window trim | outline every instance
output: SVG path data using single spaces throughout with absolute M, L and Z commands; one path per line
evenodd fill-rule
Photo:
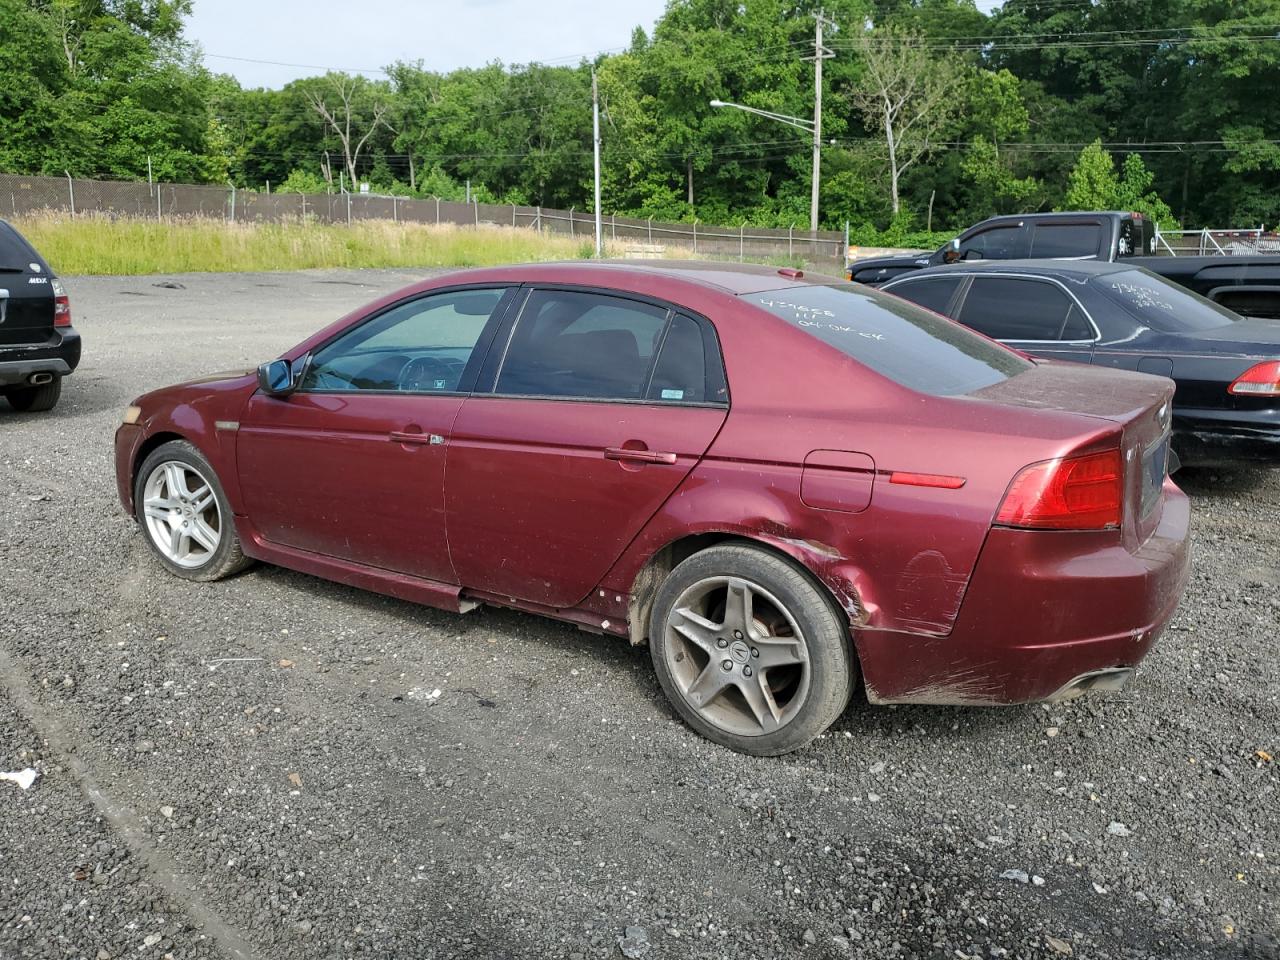
M 472 395 L 495 335 L 519 294 L 521 285 L 509 282 L 483 282 L 479 283 L 464 283 L 435 288 L 404 297 L 344 328 L 310 349 L 304 357 L 313 358 L 319 352 L 346 336 L 375 321 L 392 311 L 417 301 L 453 293 L 498 289 L 504 291 L 476 341 L 459 382 L 459 389 L 451 391 L 407 390 L 330 390 L 298 388 L 294 393 L 307 395 L 348 397 L 358 396 L 466 397 Z M 479 353 L 480 361 L 468 379 L 468 368 Z
M 713 322 L 697 312 L 671 302 L 643 294 L 590 285 L 534 281 L 521 284 L 522 297 L 517 295 L 518 304 L 509 309 L 478 375 L 471 397 L 490 397 L 498 399 L 586 403 L 606 403 L 647 406 L 726 409 L 731 405 L 730 388 L 721 345 Z M 645 377 L 645 393 L 649 389 L 672 323 L 676 315 L 682 315 L 694 321 L 702 330 L 704 351 L 714 348 L 726 393 L 724 401 L 694 401 L 635 398 L 584 397 L 553 395 L 499 393 L 497 387 L 517 328 L 532 294 L 543 291 L 559 291 L 588 294 L 619 300 L 628 300 L 666 310 L 660 342 L 651 359 Z M 711 359 L 704 356 L 704 391 L 713 385 L 706 368 Z M 499 339 L 502 343 L 500 350 L 496 349 Z
M 1052 277 L 1033 274 L 997 271 L 971 272 L 962 274 L 971 281 L 963 286 L 963 299 L 956 305 L 956 313 L 953 319 L 960 324 L 959 314 L 972 289 L 973 281 L 985 277 L 1049 283 L 1061 289 L 1080 311 L 1088 322 L 1095 335 L 1092 339 L 1055 340 L 1002 338 L 997 341 L 1002 343 L 1075 345 L 1096 344 L 1102 341 L 1100 329 L 1089 312 L 1080 300 L 1062 281 Z

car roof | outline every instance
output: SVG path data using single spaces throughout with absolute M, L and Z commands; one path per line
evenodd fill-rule
M 991 273 L 1082 278 L 1112 274 L 1118 272 L 1140 269 L 1137 264 L 1093 260 L 1017 259 L 957 263 L 921 269 L 903 275 L 891 282 L 901 282 L 913 277 L 938 276 L 950 274 Z
M 998 215 L 982 221 L 975 226 L 995 221 L 1022 220 L 1048 221 L 1057 220 L 1076 220 L 1091 217 L 1099 217 L 1142 218 L 1142 214 L 1131 211 L 1104 210 L 1096 211 L 1061 211 Z
M 631 281 L 662 278 L 684 282 L 736 295 L 803 286 L 847 283 L 844 278 L 764 265 L 733 262 L 692 260 L 602 260 L 598 261 L 569 261 L 505 266 L 466 271 L 452 276 L 462 282 L 493 282 L 597 284 L 605 288 L 625 278 Z

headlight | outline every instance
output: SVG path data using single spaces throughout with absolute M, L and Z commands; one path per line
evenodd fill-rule
M 141 407 L 134 405 L 130 405 L 125 411 L 123 419 L 123 424 L 136 424 L 142 413 Z

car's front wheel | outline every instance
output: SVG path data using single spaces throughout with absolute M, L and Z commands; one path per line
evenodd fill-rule
M 650 627 L 651 656 L 662 688 L 686 722 L 709 739 L 738 751 L 759 756 L 779 755 L 800 748 L 826 730 L 848 704 L 855 676 L 847 629 L 832 602 L 803 570 L 768 551 L 746 544 L 724 544 L 699 552 L 679 564 L 663 583 L 655 600 Z
M 183 578 L 196 581 L 212 581 L 232 575 L 250 565 L 252 561 L 244 556 L 235 528 L 231 507 L 212 467 L 198 449 L 186 441 L 173 441 L 159 446 L 146 457 L 137 472 L 134 494 L 136 516 L 146 535 L 149 546 L 169 571 Z
M 60 398 L 62 377 L 56 376 L 51 381 L 37 386 L 11 387 L 5 389 L 4 395 L 13 409 L 20 412 L 43 412 L 52 409 Z

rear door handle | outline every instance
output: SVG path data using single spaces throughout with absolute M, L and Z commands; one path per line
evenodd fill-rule
M 634 449 L 623 447 L 611 447 L 605 449 L 604 454 L 606 458 L 611 460 L 644 463 L 673 465 L 678 461 L 675 453 L 652 451 L 645 449 Z
M 428 445 L 437 445 L 443 443 L 443 439 L 440 435 L 415 432 L 391 431 L 388 436 L 392 441 L 404 444 Z

